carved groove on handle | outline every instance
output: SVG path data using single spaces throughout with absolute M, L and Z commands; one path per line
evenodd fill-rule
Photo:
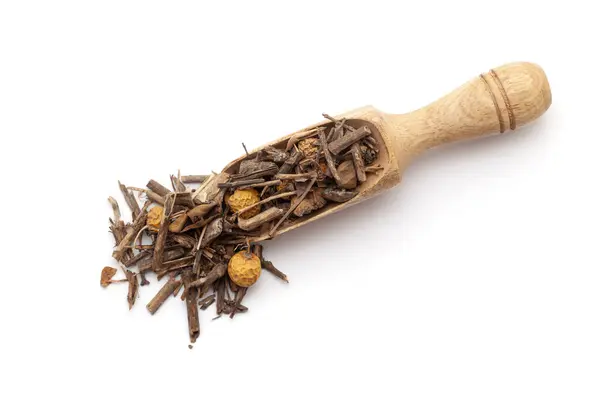
M 505 130 L 504 121 L 502 117 L 502 113 L 495 96 L 490 85 L 483 74 L 481 74 L 480 77 L 484 84 L 485 84 L 486 90 L 489 94 L 492 100 L 496 110 L 497 115 L 499 122 L 499 127 L 500 133 L 504 133 Z
M 509 118 L 510 127 L 511 131 L 516 129 L 516 121 L 512 107 L 505 89 L 503 85 L 495 71 L 492 68 L 489 73 L 492 77 L 496 84 L 500 92 L 505 104 Z

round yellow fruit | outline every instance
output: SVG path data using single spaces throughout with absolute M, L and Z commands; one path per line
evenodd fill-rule
M 149 211 L 147 215 L 147 220 L 146 222 L 150 229 L 157 230 L 159 229 L 161 222 L 163 217 L 164 211 L 163 207 L 157 206 L 156 206 L 149 210 Z
M 235 190 L 233 194 L 226 199 L 228 204 L 233 212 L 235 213 L 260 201 L 260 195 L 256 190 L 252 188 L 246 189 L 239 189 Z M 250 218 L 260 213 L 260 206 L 257 206 L 245 212 L 240 215 L 241 218 L 246 219 Z
M 261 273 L 261 261 L 255 254 L 244 251 L 240 251 L 231 258 L 228 265 L 228 274 L 231 280 L 240 287 L 249 287 L 257 281 Z

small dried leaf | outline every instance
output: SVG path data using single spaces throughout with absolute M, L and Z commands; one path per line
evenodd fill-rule
M 204 236 L 200 245 L 200 249 L 210 244 L 214 240 L 222 233 L 223 229 L 223 218 L 217 218 L 208 225 Z
M 205 204 L 201 204 L 195 207 L 187 212 L 188 217 L 192 218 L 193 217 L 203 218 L 205 216 L 215 207 L 217 203 L 215 202 Z
M 107 266 L 102 269 L 101 276 L 101 280 L 100 282 L 102 287 L 106 287 L 110 285 L 111 281 L 112 277 L 113 278 L 117 271 L 117 269 L 112 267 Z
M 169 232 L 177 233 L 181 232 L 184 227 L 186 222 L 187 222 L 187 216 L 186 214 L 182 214 L 173 221 L 169 226 Z

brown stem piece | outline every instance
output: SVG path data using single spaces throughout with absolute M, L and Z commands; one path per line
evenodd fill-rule
M 325 134 L 323 130 L 319 130 L 319 138 L 321 143 L 321 147 L 325 157 L 327 165 L 336 183 L 340 184 L 341 178 L 337 170 L 332 156 L 327 146 L 327 140 Z
M 280 217 L 284 214 L 284 210 L 276 207 L 272 207 L 264 211 L 249 219 L 245 219 L 239 218 L 238 223 L 239 228 L 245 231 L 251 231 L 271 221 Z
M 287 275 L 282 272 L 275 267 L 271 261 L 263 260 L 262 264 L 261 265 L 263 269 L 268 271 L 277 277 L 289 283 L 289 281 Z
M 150 252 L 146 250 L 142 250 L 144 251 L 141 251 L 133 257 L 123 262 L 124 267 L 129 267 L 133 266 L 139 262 L 151 256 Z
M 207 296 L 204 298 L 200 300 L 199 299 L 198 306 L 199 306 L 201 310 L 205 310 L 211 305 L 215 302 L 215 294 L 210 294 L 212 295 Z
M 307 172 L 309 173 L 288 174 L 279 174 L 275 175 L 276 180 L 277 179 L 284 180 L 292 180 L 300 182 L 302 182 L 306 181 L 311 178 L 315 175 L 315 172 Z
M 365 182 L 367 178 L 366 175 L 364 162 L 360 148 L 360 146 L 358 143 L 354 143 L 351 148 L 351 152 L 356 173 L 357 178 L 360 183 Z
M 281 180 L 273 180 L 265 182 L 246 185 L 239 188 L 241 189 L 256 188 L 261 187 L 265 188 L 281 184 Z
M 169 279 L 161 288 L 150 302 L 146 306 L 147 310 L 152 314 L 153 314 L 160 308 L 167 298 L 175 292 L 177 288 L 181 285 L 181 281 L 173 279 Z
M 174 175 L 170 175 L 170 179 L 172 184 L 172 186 L 175 192 L 182 193 L 186 191 L 186 188 L 182 181 Z
M 290 207 L 286 213 L 273 227 L 270 231 L 268 235 L 272 237 L 278 228 L 289 216 L 294 210 L 301 202 L 306 196 L 316 181 L 317 177 L 315 175 L 309 184 L 306 188 L 304 192 L 298 200 L 294 206 L 290 206 Z
M 171 193 L 171 191 L 159 183 L 154 180 L 150 180 L 147 184 L 146 187 L 152 191 L 160 196 L 164 197 Z
M 164 249 L 168 232 L 169 221 L 169 217 L 172 211 L 174 198 L 172 196 L 168 196 L 166 200 L 163 215 L 157 236 L 154 244 L 155 244 L 153 256 L 153 264 L 152 268 L 156 273 L 162 269 L 163 257 Z
M 170 239 L 172 240 L 183 247 L 189 249 L 194 248 L 196 244 L 196 240 L 192 237 L 188 235 L 184 234 L 178 234 L 174 235 L 170 235 Z
M 138 203 L 133 194 L 129 191 L 125 185 L 123 185 L 119 180 L 118 184 L 127 204 L 131 210 L 132 212 L 132 219 L 136 219 L 138 215 L 139 215 L 141 211 Z
M 281 167 L 277 173 L 278 175 L 281 174 L 287 174 L 291 172 L 301 159 L 303 157 L 303 153 L 299 151 L 295 151 L 284 163 Z
M 203 183 L 207 178 L 208 180 L 209 175 L 183 175 L 185 176 L 181 176 L 180 180 L 185 184 L 188 183 Z
M 371 134 L 370 128 L 363 126 L 355 130 L 330 143 L 328 147 L 331 152 L 335 155 L 338 155 L 342 151 L 363 138 Z
M 216 303 L 217 310 L 217 314 L 220 314 L 219 315 L 223 312 L 224 304 L 225 281 L 225 280 L 226 279 L 220 279 L 217 284 L 217 288 L 216 292 L 217 296 L 217 305 Z
M 127 246 L 129 246 L 135 238 L 141 229 L 145 226 L 147 213 L 146 208 L 151 203 L 147 202 L 146 203 L 143 208 L 134 221 L 131 228 L 125 236 L 117 246 L 113 252 L 112 256 L 118 261 L 123 261 L 123 257 L 125 252 L 128 248 Z
M 145 192 L 148 199 L 158 204 L 163 205 L 165 204 L 165 198 L 156 193 L 151 190 L 146 190 Z
M 234 182 L 219 183 L 217 186 L 220 188 L 235 188 L 248 185 L 264 183 L 266 181 L 262 178 L 255 178 L 257 179 L 241 180 Z
M 189 282 L 191 281 L 192 277 L 191 271 L 186 272 L 182 278 L 185 286 L 187 290 L 186 298 L 186 304 L 188 320 L 188 325 L 190 341 L 194 343 L 198 337 L 200 333 L 198 310 L 198 289 L 189 286 Z
M 203 287 L 207 287 L 220 278 L 224 276 L 227 270 L 227 264 L 221 263 L 213 267 L 211 271 L 204 277 L 194 281 L 190 283 L 190 287 L 194 287 L 196 288 Z
M 234 300 L 234 306 L 232 312 L 231 310 L 230 318 L 233 318 L 237 312 L 237 307 L 241 305 L 241 301 L 242 301 L 247 291 L 247 287 L 239 287 Z
M 136 275 L 132 272 L 128 270 L 124 269 L 125 274 L 127 279 L 129 283 L 127 299 L 128 301 L 130 311 L 135 303 L 137 297 L 139 285 Z

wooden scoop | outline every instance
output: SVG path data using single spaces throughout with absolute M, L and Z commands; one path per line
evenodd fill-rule
M 403 171 L 412 159 L 424 151 L 439 145 L 486 135 L 511 131 L 536 119 L 548 109 L 552 102 L 551 91 L 545 73 L 539 66 L 529 63 L 512 63 L 494 69 L 473 79 L 444 97 L 421 109 L 405 114 L 386 114 L 370 106 L 357 109 L 336 117 L 337 119 L 346 118 L 348 125 L 356 127 L 368 125 L 381 148 L 377 162 L 382 168 L 377 174 L 369 173 L 367 180 L 358 186 L 358 195 L 348 202 L 338 204 L 330 203 L 325 207 L 295 221 L 290 225 L 281 227 L 271 236 L 265 235 L 254 240 L 264 240 L 284 233 L 368 199 L 400 183 Z M 281 138 L 253 151 L 248 155 L 231 162 L 223 171 L 231 174 L 236 172 L 240 162 L 255 156 L 257 152 L 268 146 L 284 148 L 291 137 L 332 122 L 323 121 Z

